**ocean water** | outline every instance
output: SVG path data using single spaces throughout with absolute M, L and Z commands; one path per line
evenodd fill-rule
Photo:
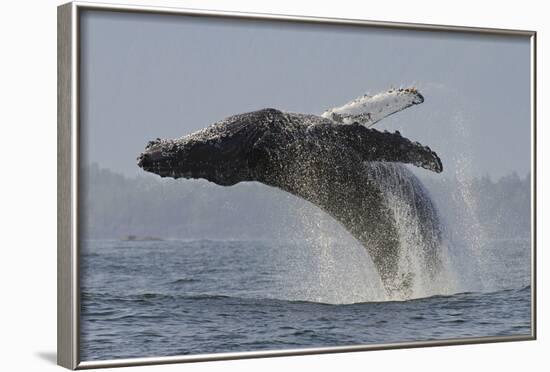
M 503 240 L 486 242 L 477 254 L 471 254 L 471 246 L 450 245 L 447 250 L 446 271 L 435 288 L 408 299 L 388 299 L 364 248 L 349 241 L 335 239 L 331 241 L 282 239 L 273 241 L 233 240 L 184 240 L 150 241 L 88 240 L 82 241 L 81 264 L 81 358 L 86 361 L 124 358 L 288 349 L 432 340 L 467 337 L 523 335 L 531 333 L 530 244 L 528 240 Z

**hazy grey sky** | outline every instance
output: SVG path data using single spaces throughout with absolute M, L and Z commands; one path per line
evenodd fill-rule
M 466 164 L 473 174 L 489 174 L 495 178 L 516 170 L 521 176 L 528 172 L 530 165 L 530 47 L 528 37 L 489 36 L 275 22 L 216 19 L 195 17 L 87 11 L 82 15 L 82 117 L 82 157 L 86 163 L 94 162 L 127 175 L 134 175 L 140 172 L 134 160 L 150 139 L 182 136 L 233 114 L 269 107 L 293 112 L 322 113 L 325 109 L 342 104 L 364 93 L 373 93 L 393 87 L 415 85 L 425 97 L 425 102 L 377 123 L 379 129 L 400 130 L 402 134 L 436 150 L 443 161 L 447 175 Z

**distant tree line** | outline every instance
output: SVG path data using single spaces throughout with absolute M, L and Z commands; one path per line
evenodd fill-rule
M 182 180 L 162 179 L 152 175 L 126 177 L 94 164 L 81 169 L 82 184 L 81 201 L 82 205 L 81 230 L 85 238 L 122 238 L 132 235 L 136 237 L 183 238 L 242 238 L 268 239 L 284 235 L 287 230 L 300 225 L 303 212 L 313 208 L 309 203 L 279 190 L 256 183 L 244 183 L 229 187 L 221 187 L 203 180 Z M 494 181 L 488 177 L 474 178 L 466 182 L 453 178 L 430 178 L 423 180 L 449 230 L 458 229 L 466 221 L 480 224 L 488 237 L 499 238 L 528 237 L 530 229 L 530 176 L 523 179 L 513 174 Z
M 436 204 L 450 232 L 455 226 L 458 232 L 463 231 L 460 227 L 466 224 L 478 224 L 486 237 L 497 239 L 526 238 L 530 236 L 531 222 L 531 190 L 530 173 L 523 178 L 519 177 L 515 172 L 496 180 L 492 180 L 489 176 L 460 180 L 455 177 L 438 179 L 431 178 L 423 181 Z
M 230 187 L 222 187 L 203 180 L 183 180 L 163 179 L 153 175 L 146 175 L 133 178 L 123 176 L 93 164 L 83 170 L 82 175 L 82 232 L 86 238 L 122 238 L 130 235 L 170 238 L 271 238 L 282 230 L 286 224 L 292 224 L 293 215 L 285 210 L 286 206 L 292 206 L 292 200 L 298 199 L 281 191 L 256 183 L 245 183 Z

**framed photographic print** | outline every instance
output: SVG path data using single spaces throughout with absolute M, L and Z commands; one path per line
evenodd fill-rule
M 58 364 L 72 369 L 507 341 L 532 340 L 536 335 L 535 308 L 536 208 L 535 32 L 397 23 L 72 2 L 58 7 Z

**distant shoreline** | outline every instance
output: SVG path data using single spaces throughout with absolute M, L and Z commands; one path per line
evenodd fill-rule
M 132 235 L 128 235 L 121 238 L 119 239 L 122 241 L 163 241 L 164 239 L 158 237 L 150 236 L 140 236 Z

